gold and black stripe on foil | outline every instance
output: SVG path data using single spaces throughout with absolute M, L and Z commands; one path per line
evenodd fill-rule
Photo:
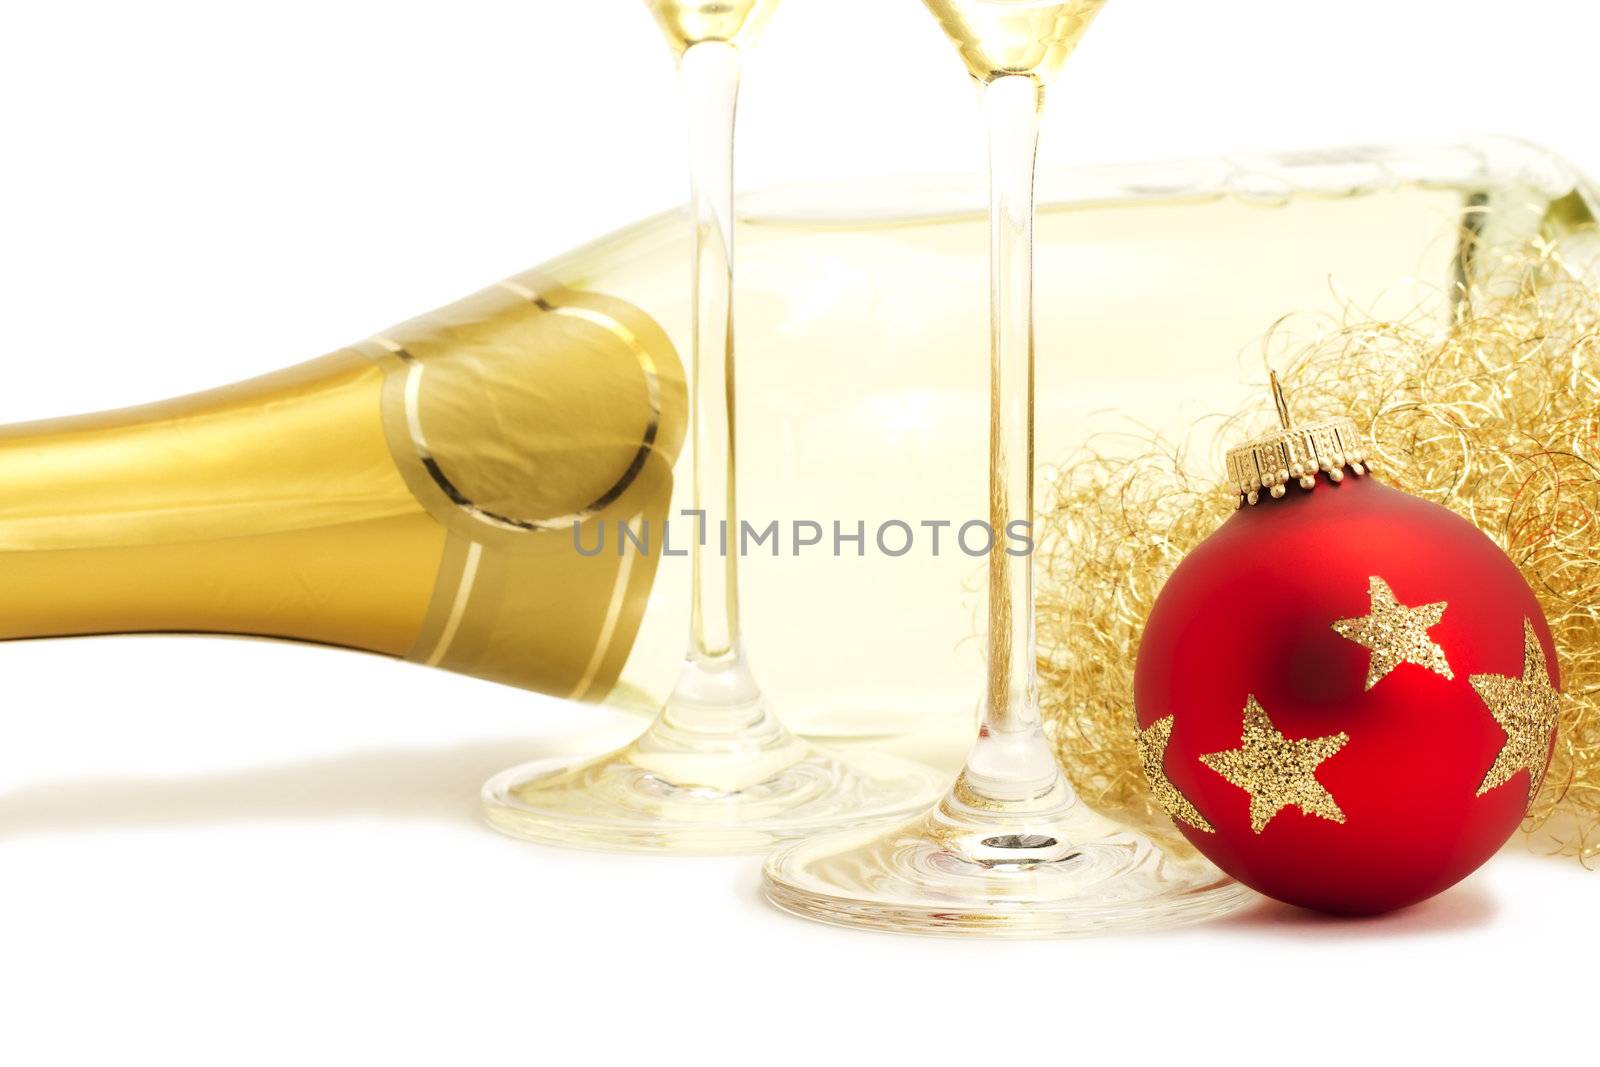
M 407 487 L 449 533 L 434 594 L 408 659 L 576 699 L 604 697 L 617 678 L 642 615 L 659 551 L 617 553 L 618 525 L 662 527 L 672 495 L 671 469 L 684 440 L 687 401 L 681 364 L 666 333 L 637 307 L 601 294 L 566 290 L 534 275 L 522 275 L 356 346 L 386 369 L 381 405 L 384 431 Z M 597 544 L 600 523 L 606 527 L 606 551 L 587 557 L 574 548 L 574 524 L 585 546 Z

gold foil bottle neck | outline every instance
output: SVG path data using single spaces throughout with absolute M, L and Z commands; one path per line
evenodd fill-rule
M 615 552 L 617 525 L 661 522 L 671 499 L 673 465 L 685 435 L 686 398 L 682 369 L 668 336 L 644 312 L 621 300 L 523 275 L 337 353 L 254 380 L 138 408 L 0 428 L 0 583 L 6 590 L 0 638 L 164 631 L 246 634 L 362 648 L 563 696 L 603 698 L 614 684 L 632 644 L 654 576 L 660 548 Z M 579 553 L 575 524 L 591 546 L 602 521 L 613 539 L 605 553 Z
M 396 464 L 418 501 L 450 534 L 433 598 L 408 659 L 577 699 L 604 697 L 618 676 L 643 613 L 660 548 L 622 550 L 619 529 L 661 529 L 671 497 L 673 464 L 685 438 L 687 397 L 682 367 L 665 332 L 638 308 L 602 294 L 564 289 L 531 272 L 401 326 L 360 346 L 388 371 L 382 398 L 383 423 Z M 580 553 L 578 545 L 604 545 L 610 532 L 609 550 Z

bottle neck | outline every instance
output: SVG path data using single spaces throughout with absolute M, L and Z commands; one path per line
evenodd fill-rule
M 355 352 L 343 352 L 271 375 L 189 397 L 121 411 L 0 428 L 0 585 L 8 592 L 0 618 L 0 638 L 134 631 L 194 631 L 256 634 L 355 646 L 393 654 L 406 652 L 429 601 L 445 535 L 410 494 L 391 461 L 378 415 L 382 370 Z

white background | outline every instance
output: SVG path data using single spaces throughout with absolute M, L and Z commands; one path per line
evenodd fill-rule
M 0 645 L 0 1063 L 458 1063 L 701 1053 L 715 1062 L 982 1053 L 1066 1062 L 1123 1056 L 1314 1062 L 1357 1039 L 1393 1054 L 1470 1047 L 1475 1062 L 1549 1048 L 1592 1057 L 1595 974 L 1600 965 L 1600 878 L 1569 863 L 1509 854 L 1435 902 L 1377 921 L 1335 923 L 1277 908 L 1183 935 L 1082 943 L 958 944 L 835 932 L 771 913 L 756 898 L 756 861 L 601 857 L 544 850 L 495 836 L 476 822 L 475 790 L 489 772 L 557 745 L 596 746 L 601 714 L 368 656 L 259 642 L 143 637 Z M 453 298 L 679 198 L 684 182 L 672 64 L 637 0 L 273 3 L 58 1 L 0 6 L 0 335 L 8 368 L 0 422 L 117 406 L 222 383 L 298 361 Z M 1593 74 L 1600 15 L 1587 0 L 1325 0 L 1113 0 L 1053 95 L 1041 154 L 1048 164 L 1481 133 L 1526 135 L 1600 173 L 1600 83 Z M 973 98 L 953 56 L 916 0 L 787 0 L 751 61 L 742 104 L 742 185 L 818 176 L 974 169 L 983 145 Z

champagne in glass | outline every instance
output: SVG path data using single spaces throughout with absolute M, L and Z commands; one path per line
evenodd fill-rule
M 712 42 L 740 45 L 749 43 L 759 35 L 777 5 L 777 0 L 645 0 L 646 5 L 654 16 L 669 43 L 680 55 L 696 44 Z
M 776 6 L 776 0 L 645 0 L 676 53 L 688 118 L 693 240 L 691 283 L 690 439 L 694 506 L 701 526 L 690 543 L 691 585 L 689 648 L 673 691 L 645 733 L 621 751 L 573 766 L 545 761 L 511 769 L 485 784 L 484 803 L 489 821 L 510 833 L 536 840 L 587 847 L 705 852 L 748 851 L 864 819 L 900 817 L 920 809 L 938 790 L 937 776 L 918 764 L 878 755 L 832 755 L 790 734 L 774 714 L 745 657 L 739 622 L 735 439 L 733 295 L 734 233 L 733 137 L 742 52 Z
M 1033 79 L 1039 87 L 1052 81 L 1107 0 L 924 0 L 956 48 L 972 76 L 983 85 L 1009 74 Z
M 820 921 L 916 932 L 1010 936 L 1061 936 L 1189 922 L 1235 909 L 1252 896 L 1191 853 L 1165 853 L 1155 841 L 1087 810 L 1065 779 L 1043 731 L 1038 698 L 1031 561 L 1005 535 L 1033 518 L 1034 359 L 1032 257 L 1035 165 L 1039 119 L 1046 87 L 1106 0 L 926 0 L 981 88 L 989 135 L 991 262 L 990 429 L 987 678 L 980 733 L 956 784 L 936 808 L 902 827 L 835 834 L 794 845 L 769 858 L 765 873 L 767 896 L 783 908 Z

